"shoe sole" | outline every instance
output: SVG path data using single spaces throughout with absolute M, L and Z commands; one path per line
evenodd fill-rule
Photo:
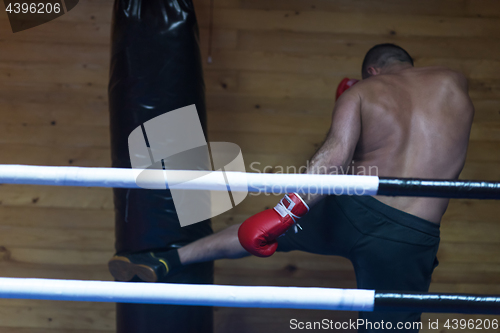
M 158 280 L 157 274 L 155 273 L 154 269 L 146 265 L 136 264 L 132 263 L 127 257 L 119 256 L 114 256 L 108 263 L 108 267 L 111 274 L 116 280 L 121 281 L 128 281 L 132 280 L 134 276 L 138 276 L 142 281 L 149 282 L 157 282 Z

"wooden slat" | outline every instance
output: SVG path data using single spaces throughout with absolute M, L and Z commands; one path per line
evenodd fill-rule
M 32 103 L 21 101 L 9 101 L 5 100 L 0 100 L 0 109 L 5 111 L 0 113 L 0 120 L 4 125 L 13 124 L 26 126 L 31 125 L 49 125 L 53 123 L 66 126 L 70 125 L 79 124 L 82 126 L 109 126 L 109 118 L 107 102 L 95 102 L 91 101 L 78 104 L 54 104 L 44 101 L 40 101 Z
M 500 170 L 494 166 L 498 164 L 497 162 L 487 162 L 483 161 L 479 162 L 468 161 L 465 166 L 461 174 L 460 179 L 470 179 L 495 181 L 499 181 L 500 177 Z
M 115 303 L 83 302 L 58 301 L 36 300 L 6 299 L 0 299 L 0 309 L 9 308 L 16 310 L 23 311 L 22 309 L 28 309 L 31 313 L 36 314 L 42 318 L 45 317 L 41 314 L 53 314 L 50 316 L 45 316 L 47 320 L 51 317 L 53 321 L 60 317 L 58 313 L 67 314 L 71 311 L 77 314 L 81 311 L 85 314 L 91 311 L 98 311 L 107 314 L 106 319 L 102 318 L 102 324 L 111 327 L 112 330 L 100 330 L 92 328 L 80 329 L 82 327 L 75 328 L 67 327 L 59 329 L 51 326 L 46 328 L 36 327 L 38 328 L 30 328 L 30 323 L 26 324 L 21 320 L 7 320 L 13 327 L 0 326 L 0 332 L 17 333 L 82 333 L 91 331 L 95 333 L 109 333 L 114 332 L 115 319 L 114 321 Z M 8 314 L 0 311 L 0 322 L 4 323 Z M 88 319 L 94 320 L 93 316 Z M 85 320 L 83 318 L 78 320 Z
M 229 71 L 207 70 L 205 73 L 205 80 L 208 94 L 220 94 L 224 96 L 234 94 L 246 96 L 256 96 L 280 98 L 323 98 L 332 96 L 339 83 L 345 75 L 323 76 L 308 74 L 296 74 L 280 73 Z M 470 97 L 477 99 L 496 99 L 500 98 L 500 80 L 494 79 L 480 79 L 482 80 L 470 79 Z
M 417 36 L 410 37 L 395 35 L 374 36 L 361 33 L 357 34 L 347 33 L 308 33 L 292 31 L 251 31 L 241 30 L 238 36 L 238 49 L 252 51 L 282 52 L 286 53 L 316 55 L 329 55 L 363 57 L 372 46 L 383 43 L 393 43 L 405 48 L 415 59 L 425 57 L 480 59 L 496 59 L 500 51 L 500 47 L 497 42 L 498 39 L 490 36 L 480 37 L 469 37 L 461 36 L 455 37 L 427 36 L 423 37 Z
M 22 33 L 13 34 L 6 15 L 0 16 L 0 39 L 5 39 L 19 41 L 49 42 L 79 44 L 94 44 L 109 45 L 111 31 L 109 22 L 94 22 L 90 20 L 83 22 L 73 22 L 62 19 L 65 15 L 57 19 L 31 29 Z M 76 7 L 73 11 L 79 11 Z
M 415 66 L 419 67 L 436 66 L 444 66 L 463 73 L 467 78 L 480 81 L 482 79 L 496 79 L 500 74 L 500 62 L 496 60 L 487 60 L 483 59 L 473 60 L 446 58 L 419 58 L 415 60 Z
M 52 103 L 42 100 L 38 100 L 33 102 L 29 102 L 22 100 L 14 100 L 0 99 L 0 109 L 4 111 L 0 113 L 0 120 L 4 125 L 13 124 L 26 126 L 29 125 L 49 125 L 53 123 L 67 126 L 77 124 L 84 126 L 109 126 L 109 117 L 107 101 L 83 101 L 80 103 Z
M 258 52 L 247 50 L 218 50 L 213 53 L 213 63 L 206 68 L 221 70 L 259 71 L 304 74 L 315 74 L 323 76 L 336 76 L 341 75 L 359 78 L 364 54 L 358 54 L 354 56 L 309 55 L 278 52 L 274 53 L 264 52 Z M 476 60 L 447 58 L 417 58 L 414 65 L 418 67 L 433 66 L 445 66 L 463 73 L 468 77 L 473 79 L 492 78 L 497 78 L 500 74 L 500 61 L 480 59 Z
M 495 99 L 498 95 L 500 91 L 500 81 L 493 79 L 485 79 L 481 80 L 469 80 L 470 95 L 472 98 L 491 99 Z
M 467 156 L 467 162 L 472 161 L 496 162 L 500 161 L 500 144 L 496 142 L 486 141 L 471 141 L 469 145 Z M 493 155 L 488 156 L 488 152 Z
M 262 96 L 248 96 L 220 94 L 208 94 L 207 99 L 207 105 L 208 113 L 217 112 L 224 112 L 230 115 L 236 113 L 244 113 L 255 114 L 257 118 L 262 118 L 268 115 L 286 115 L 323 116 L 330 117 L 334 104 L 334 96 L 327 95 L 317 98 L 277 98 Z
M 216 273 L 219 280 L 223 280 L 234 279 L 235 283 L 239 285 L 247 285 L 300 286 L 310 286 L 333 287 L 336 285 L 341 285 L 340 288 L 355 288 L 355 276 L 353 270 L 347 270 L 343 271 L 339 270 L 334 271 L 316 270 L 305 270 L 296 268 L 293 266 L 287 266 L 281 269 L 269 270 L 259 270 L 247 267 L 245 268 L 217 268 Z M 220 283 L 227 284 L 225 281 Z M 254 281 L 250 280 L 257 279 Z
M 2 205 L 0 208 L 0 220 L 2 226 L 32 227 L 66 229 L 72 230 L 91 229 L 112 230 L 114 226 L 114 212 L 111 210 L 102 210 L 63 208 L 20 206 L 8 206 Z
M 238 30 L 229 29 L 213 29 L 211 39 L 211 45 L 213 49 L 235 49 L 238 44 Z M 200 38 L 200 48 L 202 52 L 207 52 L 209 48 L 209 44 L 210 38 L 209 33 L 209 29 L 204 28 L 199 30 Z M 206 64 L 205 59 L 202 59 L 202 63 Z
M 500 7 L 496 1 L 486 0 L 467 0 L 467 7 L 468 11 L 471 15 L 475 15 L 478 17 L 485 16 L 500 17 Z
M 0 62 L 0 83 L 12 85 L 20 84 L 22 86 L 23 81 L 34 85 L 53 84 L 62 84 L 76 87 L 83 86 L 91 87 L 96 85 L 102 87 L 106 86 L 108 81 L 108 75 L 107 73 L 108 65 L 101 65 L 96 63 L 86 64 L 81 64 L 47 63 L 43 62 L 39 63 L 31 62 Z
M 442 242 L 440 246 L 438 256 L 442 261 L 466 263 L 476 263 L 478 258 L 481 258 L 481 263 L 496 265 L 500 264 L 500 256 L 497 255 L 500 251 L 500 244 L 469 243 L 465 245 L 461 243 Z
M 459 282 L 453 283 L 446 283 L 432 282 L 430 288 L 430 292 L 456 293 L 475 294 L 496 295 L 500 294 L 500 287 L 498 284 L 468 283 L 463 283 Z
M 111 303 L 103 302 L 86 302 L 64 301 L 38 300 L 16 299 L 0 299 L 0 306 L 4 307 L 8 306 L 13 307 L 28 307 L 37 308 L 42 307 L 55 309 L 60 308 L 65 308 L 77 310 L 82 309 L 91 309 L 108 311 L 115 309 L 115 304 Z
M 81 310 L 76 312 L 72 309 L 66 309 L 62 308 L 58 309 L 37 308 L 35 312 L 28 308 L 14 308 L 8 307 L 0 307 L 0 319 L 2 326 L 11 327 L 26 327 L 52 329 L 82 329 L 91 332 L 94 330 L 114 330 L 114 319 L 115 312 L 112 310 L 91 310 L 93 309 Z
M 500 100 L 492 100 L 484 99 L 479 100 L 475 99 L 477 100 L 473 100 L 475 111 L 474 122 L 488 122 L 490 121 L 495 122 L 500 120 Z
M 15 327 L 10 327 L 0 326 L 0 331 L 4 333 L 86 333 L 90 330 L 80 329 L 68 329 L 46 328 L 38 328 L 40 327 L 35 328 Z M 93 330 L 92 328 L 91 332 L 96 333 L 112 333 L 116 330 Z M 21 325 L 23 324 L 18 324 Z
M 114 253 L 112 246 L 112 242 L 108 242 L 114 235 L 113 229 L 108 232 L 99 231 L 109 237 L 105 237 L 107 247 L 107 251 L 100 251 L 92 250 L 91 244 L 87 250 L 86 245 L 79 238 L 73 241 L 80 244 L 77 249 L 72 250 L 66 249 L 53 249 L 27 248 L 11 246 L 0 252 L 2 255 L 2 261 L 32 264 L 51 265 L 106 265 L 108 261 Z M 51 233 L 50 229 L 44 233 Z M 76 230 L 74 231 L 80 233 L 80 231 Z M 33 246 L 36 246 L 36 240 Z M 82 238 L 86 236 L 85 234 Z
M 500 122 L 496 123 L 495 121 L 491 123 L 485 123 L 473 124 L 471 133 L 470 138 L 471 140 L 486 141 L 500 141 Z
M 252 133 L 256 135 L 268 133 L 284 134 L 291 135 L 313 134 L 323 133 L 325 137 L 330 125 L 331 116 L 327 114 L 319 116 L 303 114 L 296 114 L 290 113 L 286 116 L 280 112 L 279 114 L 267 113 L 258 109 L 254 112 L 250 113 L 249 112 L 231 113 L 224 111 L 213 111 L 208 113 L 209 133 L 216 132 L 226 132 Z M 226 125 L 231 123 L 231 127 Z M 262 121 L 265 117 L 266 121 Z
M 66 63 L 86 65 L 91 64 L 95 64 L 108 65 L 109 61 L 109 45 L 96 45 L 88 44 L 84 45 L 78 44 L 68 44 L 52 42 L 14 40 L 10 39 L 0 40 L 0 46 L 3 51 L 0 57 L 0 62 L 29 62 L 46 64 L 57 63 L 62 64 Z
M 10 254 L 9 247 L 16 247 L 46 249 L 59 249 L 87 251 L 112 251 L 114 242 L 114 233 L 112 229 L 105 231 L 101 229 L 91 230 L 93 229 L 79 229 L 67 230 L 54 228 L 40 227 L 34 227 L 30 228 L 26 227 L 6 226 L 0 225 L 1 234 L 0 237 L 3 255 L 8 259 Z M 26 257 L 20 254 L 21 258 Z
M 326 256 L 318 255 L 302 252 L 291 252 L 285 253 L 279 252 L 274 255 L 265 259 L 252 256 L 247 257 L 236 260 L 225 259 L 216 261 L 214 266 L 218 269 L 236 270 L 251 267 L 259 271 L 270 271 L 279 270 L 288 272 L 291 275 L 295 274 L 296 270 L 301 270 L 306 271 L 310 270 L 327 272 L 338 271 L 349 272 L 353 270 L 353 266 L 348 259 L 337 256 Z
M 323 76 L 359 76 L 362 59 L 360 55 L 354 57 L 319 55 L 298 55 L 287 53 L 254 52 L 247 50 L 217 50 L 213 52 L 213 63 L 205 67 L 211 70 L 228 70 L 266 72 L 275 72 L 305 74 L 315 74 Z
M 31 81 L 13 82 L 6 82 L 0 81 L 0 101 L 13 101 L 17 100 L 30 103 L 42 101 L 46 103 L 61 103 L 65 104 L 78 103 L 100 103 L 107 102 L 107 88 L 102 86 L 83 84 L 71 84 L 62 82 L 46 84 L 32 83 Z
M 107 265 L 58 265 L 36 264 L 15 263 L 9 262 L 8 263 L 0 262 L 0 267 L 2 271 L 2 276 L 7 277 L 43 278 L 56 279 L 94 280 L 112 280 L 113 278 L 108 270 Z
M 394 34 L 406 36 L 485 36 L 498 38 L 500 34 L 498 27 L 499 23 L 496 19 L 484 18 L 458 18 L 427 16 L 397 15 L 383 14 L 338 13 L 334 12 L 312 11 L 297 12 L 292 10 L 269 10 L 231 9 L 221 9 L 214 12 L 214 21 L 217 28 L 235 28 L 245 30 L 282 30 L 306 32 L 353 33 L 362 33 L 372 35 L 379 35 Z M 205 27 L 208 22 L 202 21 L 200 25 Z
M 29 125 L 0 125 L 0 130 L 2 133 L 0 140 L 0 144 L 22 144 L 38 146 L 69 147 L 84 147 L 109 148 L 109 126 L 83 126 L 59 125 L 55 119 L 53 125 L 38 125 L 33 126 Z
M 496 205 L 496 201 L 484 200 L 453 199 L 450 202 L 448 209 L 448 211 L 445 216 L 451 219 L 460 219 L 466 217 L 472 217 L 478 220 L 494 221 L 495 218 L 498 218 L 498 214 L 500 213 L 500 207 Z
M 473 221 L 456 220 L 445 217 L 441 226 L 441 238 L 443 242 L 447 242 L 480 243 L 484 244 L 489 243 L 496 243 L 497 239 L 496 235 L 500 234 L 500 226 L 493 221 L 485 222 L 478 220 L 474 217 L 474 211 L 471 211 L 469 219 Z M 494 210 L 494 207 L 490 208 Z
M 287 271 L 267 271 L 260 273 L 251 269 L 239 270 L 238 272 L 226 269 L 225 270 L 217 269 L 215 272 L 216 276 L 215 283 L 225 285 L 272 286 L 288 286 L 311 287 L 338 288 L 342 288 L 351 289 L 356 288 L 356 282 L 353 277 L 353 273 L 337 275 L 337 272 L 325 273 L 317 277 L 316 272 L 299 272 L 299 276 L 291 276 Z
M 454 279 L 453 274 L 458 273 L 465 274 L 463 275 L 477 278 L 485 280 L 487 279 L 481 276 L 480 275 L 482 271 L 485 275 L 489 274 L 491 278 L 496 274 L 500 272 L 500 266 L 498 265 L 482 262 L 467 263 L 461 262 L 453 262 L 445 258 L 438 253 L 438 259 L 440 262 L 438 266 L 435 271 L 436 277 L 442 280 L 449 279 Z M 484 283 L 489 284 L 496 284 L 496 279 L 490 279 L 490 281 L 484 281 Z M 465 280 L 461 283 L 472 283 L 469 281 L 465 281 Z M 444 241 L 443 244 L 447 245 L 449 243 Z M 463 244 L 464 247 L 466 247 L 470 244 Z M 457 257 L 461 257 L 460 256 L 457 252 Z
M 336 89 L 340 80 L 345 76 L 343 75 L 324 77 L 316 75 L 299 75 L 280 73 L 250 72 L 222 71 L 208 70 L 205 73 L 205 80 L 208 93 L 228 95 L 233 94 L 280 98 L 323 98 L 331 96 Z
M 500 17 L 500 10 L 498 4 L 493 0 L 485 0 L 477 2 L 473 0 L 465 1 L 446 0 L 436 1 L 428 0 L 418 1 L 404 0 L 406 1 L 383 0 L 374 1 L 366 0 L 361 0 L 351 1 L 347 0 L 335 1 L 315 0 L 317 1 L 303 0 L 291 0 L 284 2 L 277 0 L 242 0 L 241 8 L 250 9 L 285 10 L 306 11 L 324 11 L 371 14 L 372 13 L 379 13 L 399 15 L 415 15 L 464 16 L 476 16 L 480 13 L 483 16 Z
M 214 8 L 239 8 L 241 5 L 241 0 L 217 0 L 219 1 L 214 1 L 213 4 Z M 193 3 L 198 16 L 200 16 L 200 12 L 207 14 L 210 6 L 210 3 L 203 0 L 193 0 Z
M 440 264 L 435 270 L 432 277 L 433 283 L 445 284 L 483 284 L 486 286 L 493 286 L 497 284 L 500 271 L 498 264 L 488 263 L 483 262 L 479 263 L 471 262 L 467 263 L 459 262 L 452 262 L 438 253 L 438 260 L 440 260 Z M 485 293 L 491 294 L 495 291 L 489 291 Z M 463 247 L 468 247 L 468 245 L 464 243 Z M 461 256 L 457 252 L 457 256 Z M 479 290 L 477 293 L 481 293 Z M 460 293 L 461 291 L 456 291 Z
M 80 166 L 109 167 L 111 164 L 111 157 L 109 148 L 94 148 L 64 147 L 36 146 L 30 145 L 14 144 L 0 145 L 0 149 L 3 153 L 0 157 L 0 163 L 5 164 L 20 164 L 41 165 L 64 166 Z
M 112 189 L 106 188 L 67 187 L 49 186 L 23 185 L 5 184 L 0 187 L 0 196 L 2 205 L 9 206 L 53 207 L 67 208 L 104 209 L 113 209 L 112 196 Z

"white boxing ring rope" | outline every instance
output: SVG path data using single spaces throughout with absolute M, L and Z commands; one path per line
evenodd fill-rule
M 20 278 L 0 278 L 0 298 L 13 299 L 38 299 L 43 300 L 136 303 L 181 305 L 262 308 L 281 308 L 354 311 L 444 312 L 486 314 L 500 314 L 500 296 L 447 294 L 388 292 L 378 292 L 374 290 L 303 287 L 235 286 L 223 285 L 212 285 L 152 283 L 96 281 Z
M 192 190 L 237 191 L 280 194 L 292 192 L 331 195 L 377 195 L 457 198 L 484 199 L 500 199 L 500 182 L 459 180 L 392 178 L 384 178 L 375 176 L 353 175 L 293 174 L 274 174 L 227 171 L 147 170 L 147 177 L 141 179 L 140 187 L 137 182 L 138 176 L 145 170 L 139 169 L 87 167 L 66 167 L 44 166 L 14 165 L 0 165 L 0 184 L 18 184 L 91 187 L 164 189 L 168 187 L 172 189 Z
M 225 171 L 224 175 L 230 180 L 231 191 L 245 191 L 267 193 L 276 193 L 303 192 L 308 193 L 313 189 L 325 194 L 334 194 L 342 189 L 350 194 L 363 193 L 368 196 L 376 194 L 378 187 L 378 177 L 374 176 L 328 175 L 296 174 L 274 174 Z M 118 188 L 140 188 L 136 182 L 136 178 L 144 170 L 138 169 L 87 167 L 64 167 L 17 165 L 0 165 L 0 183 L 63 186 L 103 187 Z M 221 182 L 221 171 L 210 172 L 182 170 L 168 170 L 169 183 L 175 183 L 175 189 L 216 190 L 227 191 L 228 186 L 225 182 Z M 148 170 L 148 172 L 161 174 L 161 178 L 165 176 L 163 170 Z M 151 186 L 165 185 L 152 181 Z
M 208 285 L 182 284 L 116 282 L 106 281 L 91 281 L 44 279 L 0 278 L 0 298 L 75 301 L 134 303 L 184 305 L 203 306 L 247 307 L 266 308 L 289 308 L 360 311 L 372 311 L 374 304 L 374 290 L 285 287 Z

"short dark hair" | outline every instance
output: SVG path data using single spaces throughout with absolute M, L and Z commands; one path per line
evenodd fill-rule
M 376 45 L 369 50 L 366 55 L 363 61 L 362 68 L 362 77 L 365 78 L 369 77 L 368 68 L 372 66 L 380 68 L 390 63 L 396 61 L 403 62 L 407 62 L 414 66 L 413 60 L 409 53 L 399 46 L 394 44 L 386 43 Z

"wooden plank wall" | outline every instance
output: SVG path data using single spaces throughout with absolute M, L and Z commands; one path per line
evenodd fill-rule
M 210 140 L 235 142 L 242 148 L 248 171 L 261 171 L 269 164 L 268 172 L 279 172 L 281 167 L 302 165 L 321 143 L 327 130 L 337 84 L 345 76 L 359 78 L 361 60 L 365 52 L 376 43 L 393 42 L 405 47 L 415 58 L 417 66 L 445 65 L 465 73 L 469 79 L 476 112 L 467 161 L 462 177 L 500 181 L 500 1 L 490 0 L 215 0 L 212 64 L 205 64 Z M 107 101 L 111 0 L 82 0 L 74 10 L 53 22 L 12 35 L 5 12 L 0 15 L 0 163 L 52 165 L 110 166 Z M 111 280 L 105 263 L 113 252 L 113 204 L 110 190 L 90 188 L 66 188 L 1 185 L 0 190 L 0 276 Z M 498 242 L 500 205 L 492 201 L 453 200 L 443 222 L 439 265 L 434 274 L 431 290 L 437 292 L 500 293 L 500 246 Z M 316 286 L 354 288 L 355 282 L 351 264 L 345 259 L 297 253 L 275 255 L 268 259 L 219 260 L 216 265 L 216 284 Z M 114 330 L 114 306 L 109 304 L 11 300 L 0 300 L 0 332 L 17 333 L 110 332 Z M 217 308 L 216 313 L 216 332 L 288 332 L 290 318 L 306 321 L 329 319 L 340 322 L 357 316 L 353 313 L 342 312 Z M 214 219 L 214 229 L 219 230 L 276 203 L 277 197 L 252 196 L 234 210 Z M 209 0 L 196 0 L 203 55 L 208 56 Z M 423 320 L 470 319 L 500 317 L 450 314 L 425 314 Z

